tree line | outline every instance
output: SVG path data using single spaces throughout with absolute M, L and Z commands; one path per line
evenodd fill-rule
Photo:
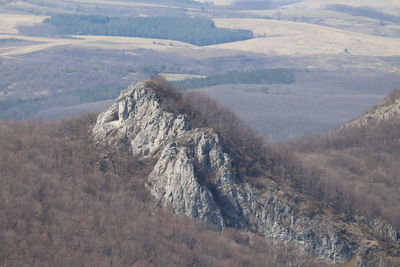
M 78 35 L 122 36 L 152 38 L 175 40 L 202 46 L 244 40 L 253 38 L 253 34 L 250 30 L 232 29 L 216 28 L 214 22 L 207 18 L 160 17 L 112 17 L 96 15 L 59 14 L 47 19 L 43 23 L 55 26 L 57 34 Z

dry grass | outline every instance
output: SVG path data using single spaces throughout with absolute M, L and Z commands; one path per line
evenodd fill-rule
M 28 15 L 22 14 L 14 14 L 2 13 L 0 16 L 0 34 L 18 34 L 18 30 L 17 27 L 20 26 L 31 26 L 38 23 L 40 23 L 47 17 L 43 16 Z
M 189 74 L 171 73 L 161 73 L 163 74 L 159 74 L 169 81 L 178 81 L 186 79 L 195 78 L 205 78 L 206 76 L 201 75 Z
M 125 37 L 103 36 L 72 36 L 74 39 L 58 38 L 51 38 L 16 35 L 0 35 L 0 39 L 7 39 L 11 38 L 36 42 L 40 42 L 40 44 L 30 44 L 26 46 L 11 47 L 7 52 L 0 53 L 0 56 L 12 56 L 26 54 L 43 50 L 57 46 L 70 45 L 88 48 L 94 48 L 116 50 L 132 50 L 141 48 L 162 51 L 178 52 L 183 48 L 192 48 L 196 49 L 197 47 L 187 43 L 177 41 L 145 38 Z
M 137 2 L 129 1 L 119 1 L 99 0 L 69 0 L 66 2 L 81 3 L 87 4 L 102 5 L 120 6 L 123 7 L 155 7 L 174 8 L 179 8 L 175 6 L 157 4 L 153 4 Z
M 38 44 L 23 46 L 11 48 L 10 50 L 0 53 L 0 57 L 3 56 L 13 56 L 27 54 L 43 50 L 57 46 L 59 46 L 71 44 L 71 40 L 65 40 L 55 39 L 54 41 L 46 43 L 42 43 Z
M 321 9 L 330 4 L 343 4 L 353 6 L 369 6 L 380 10 L 384 12 L 395 14 L 400 14 L 400 8 L 398 0 L 382 0 L 378 1 L 374 0 L 327 0 L 323 1 L 319 0 L 304 0 L 299 3 L 287 6 L 287 8 L 291 9 L 295 8 L 300 9 Z
M 400 40 L 396 38 L 391 38 L 381 37 L 335 29 L 328 27 L 304 23 L 274 20 L 254 19 L 214 19 L 217 27 L 230 28 L 238 28 L 252 30 L 259 38 L 243 41 L 231 43 L 216 45 L 210 47 L 222 49 L 231 49 L 250 52 L 255 52 L 267 54 L 288 55 L 339 54 L 346 54 L 345 49 L 352 55 L 365 56 L 400 56 Z
M 98 48 L 131 50 L 132 49 L 142 48 L 147 49 L 161 50 L 161 51 L 178 49 L 183 48 L 192 48 L 196 47 L 196 46 L 183 42 L 171 40 L 158 39 L 148 38 L 128 37 L 106 36 L 100 36 L 84 35 L 78 36 L 72 36 L 78 38 L 86 42 L 81 42 L 81 45 L 97 47 Z
M 6 34 L 0 35 L 0 39 L 11 38 L 40 42 L 41 44 L 30 44 L 23 47 L 19 46 L 0 53 L 0 56 L 12 56 L 26 54 L 47 49 L 55 46 L 66 45 L 94 48 L 118 50 L 131 50 L 141 48 L 189 55 L 191 56 L 212 57 L 216 54 L 221 55 L 236 53 L 229 50 L 238 53 L 257 53 L 283 55 L 319 55 L 333 54 L 367 56 L 400 56 L 400 40 L 395 38 L 389 38 L 374 36 L 305 23 L 273 20 L 255 19 L 215 19 L 216 26 L 223 28 L 239 28 L 252 30 L 260 38 L 205 47 L 199 47 L 186 43 L 177 41 L 146 38 L 103 36 L 71 36 L 76 39 L 47 38 L 16 35 L 11 36 Z M 0 25 L 0 29 L 4 28 L 8 33 L 17 32 L 16 25 L 40 22 L 45 17 L 6 14 L 2 14 L 0 21 L 7 22 Z
M 229 5 L 235 2 L 235 0 L 197 0 L 197 2 L 208 3 L 213 3 L 215 5 Z
M 364 17 L 354 16 L 344 13 L 329 10 L 325 10 L 309 9 L 311 10 L 303 9 L 276 9 L 274 10 L 244 10 L 238 11 L 241 13 L 259 16 L 261 17 L 280 16 L 283 18 L 288 17 L 297 17 L 313 19 L 335 19 L 348 20 L 360 22 L 373 22 L 377 20 L 369 18 Z
M 40 42 L 40 44 L 31 44 L 24 46 L 7 47 L 7 51 L 0 52 L 0 57 L 5 56 L 15 56 L 22 55 L 44 50 L 58 46 L 74 46 L 84 48 L 89 48 L 115 50 L 152 49 L 152 50 L 168 52 L 181 55 L 182 56 L 194 57 L 200 59 L 204 59 L 225 56 L 232 56 L 240 54 L 240 51 L 236 51 L 224 49 L 218 49 L 206 47 L 199 47 L 188 43 L 171 40 L 144 38 L 128 37 L 106 36 L 91 36 L 87 35 L 83 36 L 71 36 L 75 39 L 39 37 L 34 36 L 14 35 L 0 34 L 0 39 L 8 39 L 12 38 L 18 40 L 23 40 L 36 42 Z

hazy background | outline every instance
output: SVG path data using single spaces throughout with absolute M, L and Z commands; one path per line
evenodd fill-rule
M 0 2 L 0 120 L 33 118 L 46 119 L 57 119 L 88 111 L 100 111 L 110 104 L 122 89 L 134 82 L 160 74 L 173 81 L 195 78 L 184 83 L 205 92 L 235 111 L 251 125 L 274 141 L 283 140 L 313 133 L 328 131 L 362 114 L 400 84 L 400 10 L 396 1 L 301 0 L 295 1 L 194 1 L 187 0 L 147 1 L 76 0 L 62 1 L 35 0 L 4 1 Z M 291 81 L 264 79 L 256 75 L 259 70 L 279 69 L 294 72 Z M 234 71 L 248 78 L 237 81 Z

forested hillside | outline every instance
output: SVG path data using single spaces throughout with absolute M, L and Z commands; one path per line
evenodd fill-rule
M 155 206 L 145 186 L 146 180 L 155 163 L 151 158 L 140 159 L 122 150 L 115 152 L 101 150 L 93 143 L 91 135 L 96 116 L 92 114 L 56 122 L 4 122 L 0 124 L 0 213 L 0 262 L 10 265 L 50 266 L 92 264 L 150 266 L 284 266 L 290 264 L 309 266 L 317 263 L 298 248 L 277 242 L 273 245 L 260 236 L 228 229 L 219 234 L 211 228 L 205 229 L 199 222 L 170 213 Z M 232 167 L 243 177 L 243 181 L 263 191 L 270 178 L 289 196 L 297 201 L 299 212 L 311 218 L 315 216 L 343 216 L 343 221 L 356 221 L 356 225 L 364 223 L 357 215 L 380 218 L 397 226 L 399 222 L 398 152 L 400 121 L 395 119 L 358 128 L 344 128 L 336 132 L 297 141 L 291 144 L 266 145 L 258 135 L 250 129 L 231 112 L 206 96 L 196 93 L 182 94 L 158 77 L 152 86 L 163 100 L 162 104 L 167 111 L 187 114 L 191 127 L 212 127 L 220 137 L 223 149 L 231 156 L 235 163 Z M 393 233 L 366 223 L 374 232 L 370 234 L 385 245 L 385 249 L 390 257 L 384 260 L 388 263 L 395 264 L 398 248 L 393 244 Z M 332 210 L 337 215 L 332 215 L 326 210 Z
M 297 248 L 277 243 L 273 245 L 260 236 L 228 229 L 221 233 L 203 228 L 199 222 L 181 216 L 177 216 L 153 206 L 144 187 L 144 178 L 149 170 L 148 166 L 151 162 L 138 161 L 121 154 L 106 158 L 96 148 L 90 140 L 91 131 L 96 115 L 88 115 L 58 122 L 1 122 L 0 130 L 0 266 L 108 266 L 112 265 L 121 266 L 285 266 L 292 264 L 307 266 L 317 266 Z
M 57 30 L 57 34 L 81 35 L 124 36 L 165 39 L 181 41 L 201 46 L 230 42 L 253 38 L 253 32 L 246 30 L 216 28 L 212 20 L 204 18 L 155 17 L 112 17 L 92 15 L 82 15 L 60 14 L 45 20 L 44 23 L 54 26 Z
M 296 153 L 305 165 L 315 170 L 314 178 L 309 184 L 311 193 L 326 206 L 330 206 L 351 216 L 355 214 L 361 214 L 371 217 L 378 217 L 391 223 L 399 229 L 400 223 L 400 118 L 396 115 L 384 120 L 373 120 L 360 124 L 351 123 L 347 126 L 338 129 L 329 133 L 302 138 L 293 142 Z M 392 93 L 378 108 L 382 105 L 392 105 L 400 101 L 400 89 Z

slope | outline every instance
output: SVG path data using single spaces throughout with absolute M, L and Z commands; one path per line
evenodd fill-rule
M 257 233 L 269 238 L 302 244 L 306 251 L 315 255 L 326 261 L 340 262 L 351 261 L 357 265 L 376 264 L 395 258 L 399 250 L 397 235 L 393 227 L 383 222 L 377 227 L 356 219 L 356 214 L 352 214 L 355 219 L 350 219 L 339 212 L 334 213 L 315 202 L 303 188 L 307 190 L 305 182 L 308 176 L 314 177 L 313 169 L 307 170 L 286 151 L 279 151 L 269 146 L 265 146 L 262 140 L 233 114 L 205 96 L 193 94 L 182 95 L 162 79 L 158 78 L 150 81 L 141 82 L 124 90 L 114 104 L 99 116 L 93 131 L 94 141 L 107 153 L 125 151 L 134 158 L 150 160 L 154 162 L 145 184 L 156 204 L 177 213 L 200 219 L 206 226 L 214 225 L 220 230 L 230 227 Z M 382 238 L 377 236 L 380 225 L 389 231 L 382 232 Z
M 320 170 L 319 177 L 314 183 L 313 189 L 321 193 L 321 201 L 334 206 L 339 210 L 358 213 L 370 217 L 377 217 L 392 223 L 399 229 L 400 223 L 400 197 L 400 182 L 399 178 L 400 154 L 400 145 L 399 90 L 396 90 L 382 102 L 362 116 L 329 133 L 303 138 L 293 142 L 294 148 L 305 164 Z
M 399 45 L 400 41 L 396 38 L 392 38 L 368 35 L 334 28 L 306 23 L 264 19 L 234 18 L 219 18 L 214 20 L 217 27 L 228 28 L 236 28 L 252 30 L 257 38 L 248 40 L 209 46 L 210 47 L 221 49 L 229 49 L 273 55 L 326 55 L 331 54 L 373 56 L 395 56 L 400 54 Z
M 103 154 L 94 146 L 90 139 L 91 130 L 95 119 L 95 115 L 87 115 L 57 122 L 26 121 L 22 122 L 1 122 L 0 130 L 0 266 L 181 266 L 286 266 L 290 264 L 313 266 L 313 260 L 308 259 L 298 248 L 282 244 L 280 249 L 258 236 L 229 229 L 221 233 L 202 227 L 198 221 L 180 216 L 174 216 L 170 212 L 154 207 L 144 186 L 144 177 L 149 173 L 148 163 L 129 158 L 126 154 L 113 155 L 111 159 L 105 159 Z

